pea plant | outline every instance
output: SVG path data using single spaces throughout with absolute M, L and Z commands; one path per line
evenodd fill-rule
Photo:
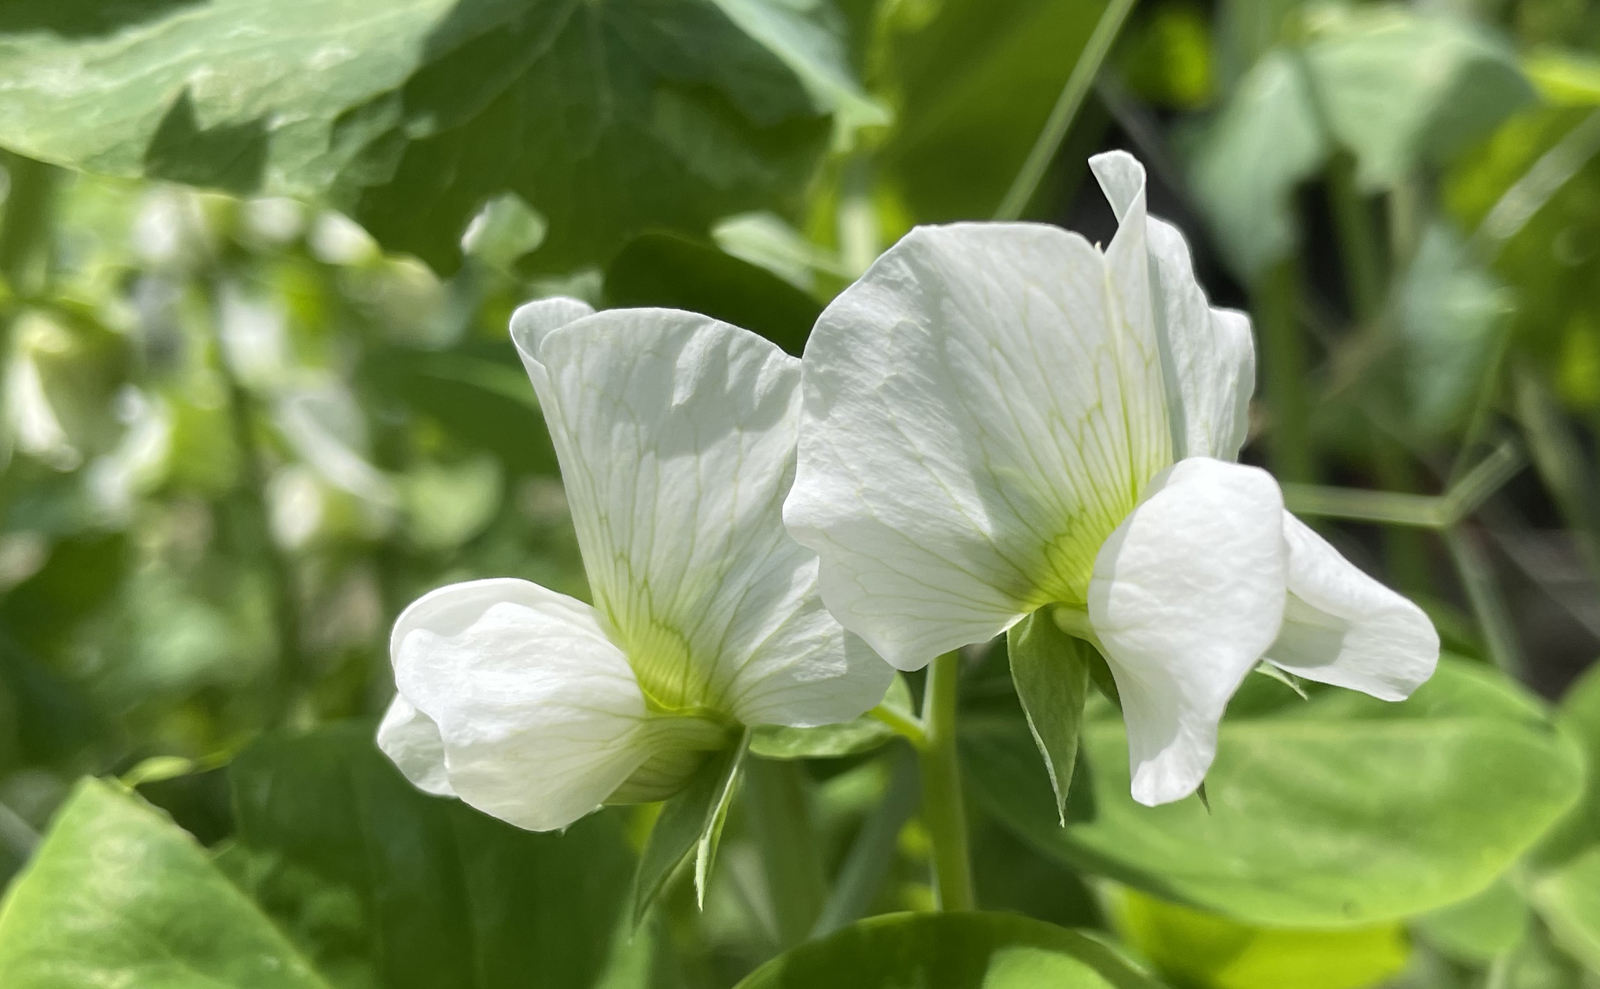
M 20 989 L 719 989 L 1138 989 L 1594 989 L 1600 982 L 1600 164 L 1600 18 L 1563 0 L 1415 4 L 1312 0 L 84 0 L 11 0 L 0 21 L 0 985 Z

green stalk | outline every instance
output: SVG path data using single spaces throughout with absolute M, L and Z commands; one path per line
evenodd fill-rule
M 1442 536 L 1459 572 L 1472 609 L 1484 636 L 1486 648 L 1494 665 L 1513 679 L 1520 679 L 1525 667 L 1513 620 L 1477 534 L 1463 526 L 1445 529 Z
M 216 350 L 216 366 L 224 382 L 233 443 L 240 458 L 242 482 L 237 498 L 247 539 L 265 565 L 273 596 L 273 612 L 278 654 L 278 681 L 270 709 L 269 724 L 279 727 L 290 720 L 309 674 L 301 646 L 301 622 L 299 598 L 292 565 L 273 537 L 265 496 L 266 484 L 265 457 L 258 443 L 254 425 L 256 418 L 255 400 L 233 369 L 227 357 L 223 339 L 220 297 L 222 274 L 214 271 L 208 279 L 207 289 L 210 294 L 212 342 Z
M 1333 158 L 1328 167 L 1328 187 L 1341 250 L 1341 259 L 1353 312 L 1366 333 L 1373 336 L 1387 336 L 1388 328 L 1384 310 L 1384 277 L 1379 234 L 1372 209 L 1355 184 L 1355 159 L 1343 152 Z M 1387 527 L 1381 532 L 1390 571 L 1399 587 L 1413 596 L 1429 591 L 1430 580 L 1426 546 L 1419 532 L 1403 528 Z M 1405 449 L 1382 429 L 1372 428 L 1371 435 L 1376 473 L 1380 487 L 1387 491 L 1407 493 L 1415 491 L 1418 483 Z
M 761 852 L 780 943 L 785 949 L 805 940 L 823 908 L 826 886 L 800 766 L 793 762 L 750 758 L 745 763 L 744 790 L 752 828 Z
M 1308 384 L 1305 348 L 1298 320 L 1299 277 L 1296 258 L 1292 255 L 1261 272 L 1253 288 L 1254 314 L 1262 345 L 1264 362 L 1265 396 L 1270 418 L 1269 458 L 1274 472 L 1283 483 L 1310 483 L 1314 479 L 1314 460 L 1310 446 Z
M 1136 0 L 1110 0 L 1085 45 L 1046 122 L 1019 171 L 994 214 L 995 220 L 1015 220 L 1022 216 L 1072 124 L 1102 65 Z
M 1377 318 L 1383 303 L 1383 268 L 1380 256 L 1379 237 L 1371 210 L 1355 184 L 1353 158 L 1347 153 L 1340 153 L 1331 160 L 1328 169 L 1328 185 L 1332 209 L 1339 240 L 1344 271 L 1353 311 L 1360 322 L 1369 323 Z
M 1412 597 L 1431 593 L 1431 580 L 1426 546 L 1422 533 L 1410 528 L 1390 526 L 1381 531 L 1389 570 L 1399 588 Z M 1372 438 L 1375 471 L 1379 485 L 1386 492 L 1413 493 L 1417 486 L 1417 479 L 1406 450 L 1395 440 L 1381 430 L 1372 429 Z
M 946 911 L 966 911 L 976 908 L 969 859 L 967 828 L 956 742 L 959 654 L 953 651 L 937 657 L 928 668 L 922 717 L 927 741 L 921 755 L 923 802 L 922 813 L 932 846 L 932 863 L 939 909 Z
M 0 271 L 15 295 L 25 300 L 43 295 L 50 281 L 50 236 L 57 194 L 63 172 L 59 168 L 17 155 L 5 154 L 2 160 L 10 181 L 3 222 L 0 226 Z
M 1544 484 L 1554 498 L 1568 527 L 1576 538 L 1592 573 L 1600 577 L 1600 501 L 1593 472 L 1560 407 L 1537 372 L 1525 365 L 1513 370 L 1512 383 L 1516 412 L 1527 437 L 1534 464 Z

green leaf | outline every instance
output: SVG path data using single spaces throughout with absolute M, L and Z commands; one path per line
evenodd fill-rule
M 1465 20 L 1454 16 L 1419 14 L 1405 7 L 1376 5 L 1351 11 L 1327 25 L 1305 51 L 1327 127 L 1334 140 L 1357 156 L 1357 183 L 1369 190 L 1388 189 L 1409 176 L 1421 164 L 1445 164 L 1466 146 L 1484 137 L 1515 111 L 1535 101 L 1534 91 L 1517 64 L 1515 52 L 1497 37 Z
M 683 790 L 664 803 L 640 857 L 633 887 L 633 919 L 636 927 L 680 867 L 692 854 L 697 901 L 703 905 L 705 887 L 733 795 L 736 791 L 749 740 L 749 731 L 736 747 L 720 752 L 700 767 Z
M 1132 801 L 1123 725 L 1106 707 L 1086 724 L 1081 740 L 1088 758 L 1090 786 L 1076 788 L 1065 831 L 1048 810 L 1049 780 L 1031 757 L 1032 740 L 1018 715 L 967 716 L 963 739 L 970 790 L 988 809 L 1043 852 L 1163 896 L 1267 926 L 1330 927 L 1371 924 L 1415 914 L 1462 899 L 1485 887 L 1529 847 L 1576 800 L 1583 770 L 1574 744 L 1551 726 L 1536 701 L 1486 667 L 1446 658 L 1433 678 L 1408 701 L 1390 705 L 1349 691 L 1325 690 L 1306 703 L 1264 677 L 1250 678 L 1231 705 L 1236 714 L 1221 725 L 1217 758 L 1206 778 L 1212 812 L 1192 800 L 1147 809 Z M 1285 702 L 1265 706 L 1253 698 L 1266 690 L 1284 695 Z
M 526 832 L 480 813 L 458 801 L 431 797 L 413 788 L 376 748 L 368 724 L 346 724 L 298 736 L 264 736 L 240 754 L 231 767 L 240 848 L 253 858 L 240 868 L 241 880 L 287 930 L 294 932 L 325 971 L 364 971 L 370 983 L 393 989 L 467 989 L 507 985 L 577 989 L 595 984 L 604 970 L 625 903 L 632 859 L 617 815 L 603 812 L 583 819 L 560 835 Z
M 1220 915 L 1166 902 L 1131 889 L 1117 888 L 1111 893 L 1112 915 L 1119 933 L 1174 984 L 1215 989 L 1360 989 L 1380 983 L 1404 969 L 1409 953 L 1404 927 L 1397 923 L 1333 930 L 1307 930 L 1253 927 Z
M 88 985 L 157 989 L 326 989 L 326 984 L 258 909 L 213 867 L 202 847 L 161 813 L 115 784 L 84 778 L 58 814 L 45 841 L 9 891 L 0 914 L 0 983 L 10 989 L 76 989 Z
M 41 160 L 123 176 L 143 176 L 243 192 L 326 197 L 369 229 L 386 248 L 414 253 L 442 270 L 456 266 L 468 220 L 501 193 L 513 192 L 548 222 L 546 237 L 524 264 L 540 270 L 563 270 L 608 259 L 631 235 L 651 227 L 701 232 L 719 215 L 778 204 L 792 207 L 828 137 L 830 112 L 837 111 L 841 131 L 883 119 L 851 77 L 829 6 L 764 0 L 645 0 L 638 2 L 483 0 L 289 0 L 268 5 L 250 2 L 105 4 L 15 0 L 0 18 L 0 75 L 10 81 L 0 108 L 0 130 L 10 147 Z
M 1294 249 L 1297 239 L 1292 197 L 1295 187 L 1319 171 L 1334 150 L 1343 148 L 1356 156 L 1356 181 L 1367 191 L 1387 190 L 1425 166 L 1444 165 L 1535 98 L 1510 49 L 1473 25 L 1449 16 L 1421 14 L 1399 6 L 1371 5 L 1324 14 L 1304 50 L 1270 50 L 1250 69 L 1198 142 L 1191 172 L 1194 188 L 1235 268 L 1249 278 Z
M 1436 436 L 1459 426 L 1471 410 L 1512 306 L 1507 292 L 1472 255 L 1455 231 L 1442 223 L 1428 228 L 1399 288 L 1400 313 L 1399 338 L 1406 355 L 1403 370 L 1413 425 L 1425 435 Z
M 1041 755 L 1052 785 L 1060 824 L 1065 827 L 1067 799 L 1077 755 L 1079 731 L 1088 689 L 1090 664 L 1085 652 L 1095 647 L 1060 630 L 1047 608 L 1035 612 L 1007 632 L 1008 654 L 1014 685 L 1031 733 Z
M 1312 97 L 1303 64 L 1291 53 L 1274 50 L 1255 64 L 1205 131 L 1192 158 L 1191 177 L 1192 186 L 1234 268 L 1249 278 L 1296 247 L 1297 239 L 1292 197 L 1296 187 L 1320 169 L 1329 152 L 1328 143 L 1314 117 Z
M 1038 989 L 1158 989 L 1154 983 L 1108 947 L 1083 935 L 1030 918 L 998 913 L 952 913 L 944 914 L 894 914 L 870 918 L 773 959 L 741 982 L 737 989 L 891 989 Z
M 606 270 L 605 295 L 609 307 L 667 307 L 702 313 L 762 335 L 798 357 L 822 308 L 815 299 L 771 272 L 705 244 L 670 234 L 646 234 L 630 242 L 613 260 Z
M 749 749 L 756 756 L 771 759 L 836 758 L 860 754 L 878 748 L 896 736 L 895 731 L 882 721 L 865 714 L 849 722 L 810 728 L 798 728 L 768 725 L 754 728 Z M 915 718 L 911 692 L 903 676 L 896 674 L 881 704 L 908 718 Z

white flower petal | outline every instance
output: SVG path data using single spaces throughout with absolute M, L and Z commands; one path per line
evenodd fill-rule
M 414 786 L 428 793 L 439 796 L 455 796 L 446 772 L 444 746 L 437 725 L 402 696 L 397 693 L 380 724 L 377 733 L 377 744 Z
M 532 831 L 563 828 L 607 800 L 658 749 L 710 750 L 721 744 L 727 732 L 720 726 L 694 718 L 652 717 L 625 657 L 607 638 L 591 609 L 576 600 L 524 581 L 492 579 L 442 588 L 417 601 L 397 622 L 392 655 L 400 694 L 437 725 L 451 788 L 461 799 L 487 813 Z
M 1249 399 L 1254 387 L 1255 361 L 1249 318 L 1237 311 L 1211 307 L 1195 277 L 1189 248 L 1181 232 L 1173 225 L 1144 215 L 1146 177 L 1143 167 L 1128 153 L 1116 150 L 1090 158 L 1090 165 L 1122 226 L 1142 225 L 1147 239 L 1155 300 L 1155 320 L 1162 347 L 1163 369 L 1177 457 L 1206 456 L 1234 460 L 1246 437 Z
M 1278 635 L 1284 612 L 1287 554 L 1282 528 L 1283 502 L 1278 485 L 1265 471 L 1206 458 L 1191 458 L 1179 462 L 1151 483 L 1151 493 L 1108 540 L 1097 557 L 1088 603 L 1090 620 L 1116 681 L 1126 722 L 1134 799 L 1149 806 L 1178 799 L 1196 790 L 1215 754 L 1217 726 L 1231 695 Z
M 585 302 L 569 297 L 559 296 L 534 301 L 522 305 L 514 312 L 510 322 L 510 333 L 522 354 L 536 354 L 545 336 L 554 331 L 587 316 L 593 315 L 595 310 Z
M 808 342 L 798 472 L 784 515 L 793 535 L 822 556 L 822 596 L 836 618 L 902 670 L 919 668 L 939 653 L 996 635 L 1036 608 L 1053 601 L 1083 602 L 1096 550 L 1135 503 L 1145 482 L 1171 460 L 1154 327 L 1137 321 L 1141 306 L 1119 297 L 1111 285 L 1134 286 L 1144 269 L 1127 266 L 1123 246 L 1116 267 L 1078 235 L 1034 224 L 957 224 L 914 229 L 827 307 Z
M 1307 679 L 1357 690 L 1385 700 L 1401 701 L 1434 673 L 1439 653 L 1439 637 L 1432 623 L 1419 607 L 1358 569 L 1304 523 L 1286 512 L 1282 523 L 1289 551 L 1288 598 L 1284 627 L 1266 657 L 1272 664 Z
M 665 709 L 709 707 L 751 723 L 815 724 L 851 719 L 879 701 L 893 673 L 871 654 L 845 648 L 843 630 L 823 612 L 816 590 L 816 557 L 785 533 L 780 507 L 793 477 L 801 363 L 757 335 L 697 314 L 659 309 L 610 310 L 546 329 L 580 309 L 548 301 L 513 322 L 514 338 L 537 389 L 558 455 L 591 588 L 608 633 L 625 652 L 647 694 Z

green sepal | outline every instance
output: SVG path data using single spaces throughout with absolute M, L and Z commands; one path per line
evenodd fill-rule
M 697 902 L 703 906 L 705 887 L 749 744 L 751 732 L 747 730 L 735 746 L 715 754 L 697 770 L 683 790 L 665 802 L 648 838 L 635 875 L 633 899 L 633 919 L 636 927 L 686 859 L 693 855 Z
M 1029 616 L 1008 631 L 1007 642 L 1013 681 L 1030 730 L 1050 776 L 1059 822 L 1064 828 L 1066 802 L 1077 754 L 1078 738 L 1091 670 L 1088 654 L 1094 652 L 1093 646 L 1062 631 L 1048 613 L 1042 610 Z

